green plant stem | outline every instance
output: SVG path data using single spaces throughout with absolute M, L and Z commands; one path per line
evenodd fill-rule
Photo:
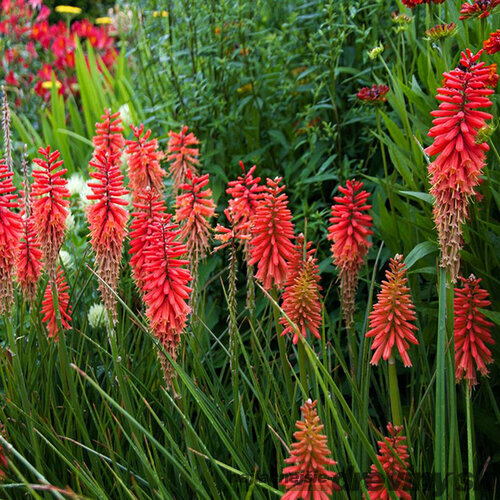
M 300 381 L 304 391 L 305 392 L 304 397 L 307 398 L 309 393 L 308 388 L 308 384 L 307 361 L 307 357 L 305 352 L 304 343 L 305 341 L 300 334 L 298 345 L 297 343 L 298 351 L 298 357 L 299 367 Z
M 391 211 L 394 211 L 394 203 L 392 197 L 392 188 L 390 185 L 389 178 L 387 161 L 386 157 L 385 148 L 382 139 L 382 132 L 380 112 L 377 106 L 375 112 L 376 114 L 377 132 L 379 137 L 381 154 L 385 180 L 385 186 L 391 209 Z
M 389 388 L 391 405 L 392 417 L 392 421 L 393 425 L 398 426 L 403 425 L 402 412 L 399 389 L 398 384 L 396 367 L 395 360 L 393 356 L 391 356 L 388 361 L 389 379 Z
M 467 427 L 467 438 L 468 460 L 468 467 L 469 479 L 468 486 L 469 500 L 475 500 L 475 492 L 474 469 L 474 463 L 473 432 L 473 428 L 471 406 L 471 387 L 469 383 L 466 383 L 465 392 L 466 413 Z

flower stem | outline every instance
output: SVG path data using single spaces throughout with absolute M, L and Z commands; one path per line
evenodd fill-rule
M 304 397 L 307 398 L 308 396 L 308 379 L 307 366 L 307 362 L 304 344 L 305 340 L 303 338 L 301 334 L 297 345 L 298 349 L 298 357 L 299 367 L 300 381 L 304 391 L 305 392 Z
M 468 457 L 468 467 L 469 477 L 468 486 L 469 500 L 475 500 L 474 466 L 473 453 L 474 455 L 473 442 L 473 428 L 471 406 L 471 387 L 469 383 L 467 383 L 465 389 L 466 416 L 467 422 L 467 435 Z
M 391 356 L 388 361 L 389 377 L 389 386 L 391 406 L 392 416 L 392 421 L 393 425 L 398 426 L 403 425 L 402 412 L 399 389 L 398 384 L 396 367 L 395 360 L 393 356 Z

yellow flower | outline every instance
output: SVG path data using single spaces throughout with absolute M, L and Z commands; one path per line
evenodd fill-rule
M 157 11 L 154 11 L 153 13 L 153 17 L 156 18 L 161 14 Z
M 55 11 L 59 13 L 66 14 L 77 15 L 81 13 L 82 9 L 81 8 L 67 5 L 58 5 L 60 6 L 56 6 Z
M 220 28 L 221 27 L 217 26 L 214 28 L 214 32 L 217 37 L 220 33 Z
M 52 87 L 52 81 L 48 80 L 43 82 L 42 83 L 42 88 L 45 89 L 51 89 Z M 56 80 L 55 83 L 56 89 L 60 89 L 62 85 L 61 82 Z
M 161 15 L 164 19 L 166 17 L 168 16 L 168 12 L 164 10 L 162 10 Z
M 107 25 L 112 23 L 112 18 L 110 17 L 104 16 L 106 17 L 100 17 L 95 20 L 95 23 L 98 24 L 103 25 Z
M 239 88 L 238 87 L 237 92 L 241 94 L 250 92 L 253 90 L 253 86 L 252 83 L 248 83 Z

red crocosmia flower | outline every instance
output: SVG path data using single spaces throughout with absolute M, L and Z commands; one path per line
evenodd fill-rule
M 380 103 L 386 102 L 386 95 L 389 91 L 389 87 L 386 85 L 379 85 L 373 84 L 372 87 L 365 87 L 361 88 L 357 94 L 357 98 L 363 102 L 375 104 Z
M 311 246 L 311 242 L 305 244 L 303 234 L 297 236 L 295 248 L 289 263 L 288 276 L 284 290 L 282 308 L 287 317 L 295 324 L 299 332 L 305 337 L 308 329 L 316 338 L 322 338 L 318 331 L 322 321 L 321 314 L 320 292 L 321 288 L 319 284 L 320 278 L 315 251 Z M 292 340 L 295 345 L 298 341 L 298 331 L 290 325 L 287 319 L 284 315 L 279 322 L 285 327 L 281 335 L 293 334 Z
M 14 211 L 19 205 L 12 180 L 13 174 L 9 169 L 5 161 L 0 159 L 0 315 L 7 313 L 10 309 L 13 299 L 13 276 L 14 266 L 20 239 L 22 226 L 19 214 Z
M 371 363 L 377 365 L 381 357 L 387 361 L 393 354 L 393 348 L 397 347 L 405 367 L 413 366 L 407 351 L 409 347 L 408 342 L 417 345 L 418 341 L 413 333 L 417 328 L 414 323 L 416 317 L 415 308 L 410 295 L 410 290 L 407 285 L 406 270 L 402 255 L 397 255 L 390 260 L 389 268 L 386 272 L 386 280 L 382 282 L 381 290 L 378 294 L 377 301 L 370 315 L 370 330 L 366 333 L 366 337 L 375 337 L 372 346 L 375 351 Z
M 135 139 L 126 141 L 127 146 L 125 151 L 128 155 L 129 177 L 129 184 L 135 195 L 139 191 L 148 187 L 155 190 L 160 194 L 163 190 L 163 179 L 167 173 L 161 168 L 159 160 L 162 158 L 162 153 L 158 151 L 158 144 L 156 139 L 149 140 L 151 133 L 150 129 L 143 135 L 145 125 L 141 124 L 140 127 L 131 126 Z
M 87 183 L 92 190 L 92 194 L 87 198 L 95 202 L 87 208 L 87 215 L 91 236 L 91 245 L 96 255 L 97 271 L 100 276 L 115 292 L 118 286 L 119 270 L 123 245 L 126 234 L 126 226 L 129 214 L 125 208 L 128 203 L 123 197 L 129 192 L 124 187 L 123 181 L 124 177 L 121 173 L 119 168 L 124 141 L 119 113 L 112 114 L 109 109 L 101 118 L 102 122 L 96 124 L 96 135 L 93 140 L 95 148 L 93 158 L 88 164 L 95 169 L 89 174 L 94 181 Z M 99 279 L 99 288 L 105 305 L 115 322 L 117 318 L 115 294 Z
M 255 213 L 252 219 L 251 240 L 251 254 L 250 265 L 258 264 L 256 278 L 261 281 L 266 290 L 270 290 L 274 285 L 278 288 L 282 287 L 286 281 L 288 272 L 288 264 L 293 255 L 294 247 L 293 241 L 294 237 L 294 229 L 291 212 L 288 207 L 288 199 L 284 191 L 286 186 L 280 186 L 281 178 L 277 177 L 273 180 L 268 178 L 261 197 L 259 199 Z
M 200 143 L 193 133 L 187 134 L 188 126 L 183 126 L 179 134 L 172 131 L 169 132 L 168 154 L 167 159 L 171 162 L 170 167 L 170 175 L 172 178 L 174 191 L 177 191 L 181 185 L 186 183 L 186 175 L 190 169 L 193 175 L 197 175 L 197 170 L 199 150 L 196 146 Z
M 138 288 L 142 290 L 144 286 L 144 268 L 146 260 L 146 251 L 148 247 L 151 235 L 156 225 L 162 221 L 166 211 L 165 203 L 156 190 L 148 188 L 139 191 L 133 204 L 135 210 L 132 214 L 132 219 L 130 235 L 130 247 L 129 254 L 132 255 L 130 262 L 133 272 L 133 277 Z
M 181 243 L 177 238 L 179 234 L 178 226 L 170 223 L 171 215 L 162 215 L 162 220 L 154 224 L 152 233 L 148 237 L 149 242 L 145 251 L 144 276 L 144 301 L 146 305 L 146 315 L 150 322 L 151 330 L 168 353 L 175 360 L 177 356 L 177 349 L 180 342 L 180 336 L 185 326 L 190 309 L 188 303 L 192 290 L 187 284 L 193 279 L 187 268 L 189 261 L 182 258 L 186 253 L 187 249 L 185 244 Z M 173 374 L 172 367 L 161 353 L 160 358 L 167 386 L 170 386 Z
M 35 158 L 33 162 L 41 168 L 32 171 L 34 181 L 32 190 L 33 202 L 33 211 L 34 227 L 43 256 L 44 265 L 50 277 L 54 274 L 59 251 L 64 241 L 70 194 L 67 188 L 67 181 L 63 176 L 68 170 L 59 168 L 64 164 L 60 157 L 60 152 L 55 149 L 52 153 L 49 145 L 45 148 L 40 148 L 38 152 L 43 158 Z
M 216 225 L 214 238 L 220 242 L 220 245 L 213 250 L 217 251 L 227 247 L 230 245 L 235 245 L 241 242 L 247 242 L 250 238 L 250 223 L 246 222 L 245 224 L 235 222 L 235 217 L 229 209 L 225 209 L 224 213 L 229 223 L 229 228 L 225 227 L 220 224 Z
M 459 20 L 464 20 L 470 18 L 476 18 L 482 19 L 488 17 L 496 7 L 500 4 L 500 0 L 475 0 L 471 3 L 465 2 L 461 7 Z
M 339 186 L 339 191 L 343 196 L 334 197 L 335 205 L 332 206 L 332 216 L 329 220 L 332 225 L 328 229 L 327 239 L 332 241 L 331 249 L 335 265 L 339 270 L 342 306 L 346 327 L 350 328 L 353 323 L 355 304 L 355 296 L 358 280 L 358 275 L 371 244 L 367 237 L 373 233 L 371 229 L 372 225 L 372 218 L 367 212 L 371 209 L 371 205 L 367 204 L 369 193 L 362 189 L 363 185 L 362 181 L 348 180 L 345 187 Z
M 492 106 L 489 96 L 495 91 L 487 87 L 490 81 L 490 69 L 482 62 L 477 62 L 482 50 L 475 55 L 468 49 L 463 53 L 459 67 L 444 75 L 443 87 L 439 88 L 437 98 L 441 103 L 438 110 L 432 112 L 434 126 L 430 130 L 428 135 L 434 138 L 433 144 L 425 149 L 429 156 L 438 155 L 429 166 L 431 193 L 435 198 L 434 205 L 434 217 L 442 254 L 440 264 L 450 270 L 453 282 L 456 281 L 460 265 L 459 253 L 462 246 L 462 226 L 468 216 L 469 198 L 476 194 L 475 189 L 479 182 L 485 159 L 485 152 L 490 148 L 486 142 L 476 141 L 478 130 L 485 126 L 485 119 L 491 119 L 493 115 L 477 109 Z
M 284 479 L 279 483 L 287 489 L 281 500 L 328 500 L 335 491 L 340 491 L 340 487 L 335 481 L 338 474 L 326 468 L 330 466 L 334 466 L 338 463 L 330 458 L 331 452 L 328 447 L 326 435 L 322 433 L 324 427 L 316 410 L 317 401 L 312 402 L 309 398 L 301 408 L 303 419 L 296 422 L 297 431 L 293 433 L 296 441 L 292 445 L 290 457 L 284 460 L 289 465 L 283 468 Z
M 68 285 L 64 276 L 62 268 L 59 265 L 57 272 L 56 282 L 57 296 L 59 308 L 59 312 L 62 328 L 66 330 L 71 328 L 71 307 L 69 303 Z M 41 314 L 44 315 L 42 320 L 47 326 L 50 338 L 57 342 L 59 339 L 59 332 L 54 304 L 54 299 L 50 282 L 49 282 L 45 291 L 44 298 L 42 303 Z
M 215 205 L 211 197 L 212 193 L 211 189 L 203 189 L 209 184 L 209 174 L 205 174 L 201 176 L 194 176 L 189 169 L 186 175 L 187 179 L 186 183 L 179 186 L 184 193 L 176 197 L 176 221 L 182 223 L 180 231 L 180 236 L 182 241 L 186 242 L 187 248 L 188 256 L 192 263 L 200 258 L 204 258 L 209 244 L 209 238 L 210 230 L 209 219 L 214 215 Z
M 461 288 L 455 288 L 454 309 L 455 364 L 456 368 L 456 381 L 466 379 L 470 385 L 477 385 L 476 370 L 480 371 L 482 375 L 488 375 L 488 370 L 486 366 L 494 361 L 487 344 L 495 344 L 490 332 L 493 323 L 487 320 L 482 310 L 491 304 L 488 292 L 480 287 L 481 279 L 472 275 L 467 279 L 459 277 L 463 284 Z
M 500 49 L 500 30 L 498 30 L 490 34 L 490 36 L 487 41 L 486 39 L 483 43 L 484 50 L 489 54 L 491 55 L 497 53 Z
M 394 426 L 390 422 L 387 426 L 389 436 L 378 442 L 380 454 L 377 457 L 381 464 L 387 477 L 391 492 L 393 492 L 396 498 L 407 500 L 411 500 L 411 495 L 409 491 L 413 487 L 410 481 L 409 464 L 409 456 L 408 447 L 406 444 L 406 437 L 402 434 L 403 426 Z M 391 498 L 383 477 L 374 464 L 372 463 L 370 472 L 366 480 L 367 488 L 370 500 L 386 500 Z

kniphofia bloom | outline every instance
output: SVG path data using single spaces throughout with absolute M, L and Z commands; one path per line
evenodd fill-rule
M 183 126 L 180 132 L 176 133 L 172 131 L 169 132 L 168 154 L 167 159 L 171 162 L 170 167 L 170 176 L 172 177 L 174 192 L 178 190 L 181 185 L 186 183 L 187 179 L 187 172 L 191 171 L 193 175 L 197 175 L 198 171 L 197 167 L 199 163 L 199 150 L 198 146 L 199 142 L 193 133 L 187 133 L 189 127 Z

